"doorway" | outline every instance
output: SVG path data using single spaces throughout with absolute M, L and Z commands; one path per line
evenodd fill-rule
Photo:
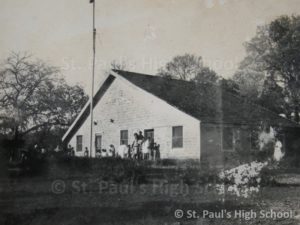
M 150 138 L 151 141 L 154 141 L 154 129 L 145 129 L 144 132 L 144 138 L 146 139 Z

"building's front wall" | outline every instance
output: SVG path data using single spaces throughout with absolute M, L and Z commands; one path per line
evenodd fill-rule
M 179 158 L 177 159 L 191 158 L 200 159 L 200 121 L 188 115 L 149 93 L 135 86 L 126 80 L 117 77 L 94 109 L 94 121 L 97 123 L 94 126 L 94 133 L 102 136 L 102 148 L 108 149 L 111 143 L 117 148 L 120 144 L 120 130 L 128 130 L 128 144 L 132 144 L 134 137 L 134 133 L 140 130 L 144 132 L 145 129 L 154 129 L 154 141 L 160 145 L 160 150 L 161 158 Z M 70 144 L 75 148 L 75 155 L 82 156 L 84 151 L 80 152 L 76 152 L 76 135 L 83 135 L 83 149 L 90 146 L 89 131 L 90 133 L 90 118 L 88 117 L 84 123 L 71 140 Z M 183 126 L 183 148 L 172 148 L 172 126 Z M 92 154 L 94 157 L 95 153 L 93 148 Z M 95 147 L 94 140 L 93 141 L 93 147 Z

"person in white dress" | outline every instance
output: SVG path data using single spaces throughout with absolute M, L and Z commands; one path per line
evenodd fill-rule
M 142 144 L 142 159 L 144 160 L 148 159 L 150 150 L 150 138 L 148 138 L 144 140 Z
M 282 145 L 281 141 L 277 140 L 275 143 L 274 154 L 273 156 L 274 160 L 278 162 L 279 161 L 283 158 L 284 154 L 282 151 Z
M 125 158 L 128 153 L 128 148 L 124 141 L 122 141 L 122 143 L 118 148 L 117 152 L 117 156 L 121 158 Z
M 263 150 L 265 146 L 266 147 L 269 143 L 274 143 L 275 139 L 275 134 L 276 134 L 274 129 L 271 127 L 267 128 L 263 128 L 265 129 L 259 134 L 259 146 L 260 150 Z
M 114 145 L 111 144 L 109 147 L 108 154 L 109 157 L 115 157 L 115 149 Z

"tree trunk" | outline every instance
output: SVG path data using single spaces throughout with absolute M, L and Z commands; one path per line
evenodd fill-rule
M 15 126 L 14 132 L 14 136 L 12 142 L 13 140 L 12 149 L 12 159 L 16 160 L 18 155 L 18 151 L 19 139 L 19 133 L 18 126 Z

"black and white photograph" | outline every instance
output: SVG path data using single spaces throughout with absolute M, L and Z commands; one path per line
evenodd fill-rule
M 0 225 L 249 225 L 300 225 L 300 0 L 32 0 L 0 0 Z

